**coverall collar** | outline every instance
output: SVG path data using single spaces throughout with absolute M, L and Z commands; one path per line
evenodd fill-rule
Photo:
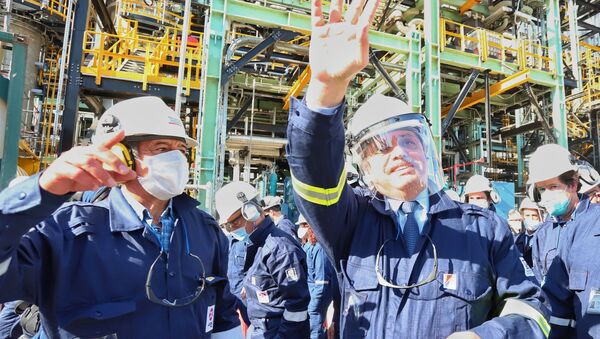
M 262 246 L 267 237 L 275 227 L 275 225 L 270 217 L 267 216 L 249 236 L 247 242 L 247 246 L 255 245 Z
M 426 212 L 429 214 L 434 214 L 442 212 L 448 210 L 456 208 L 456 203 L 447 196 L 442 190 L 436 193 L 430 193 L 429 198 L 429 210 Z M 394 215 L 395 211 L 386 202 L 380 194 L 374 196 L 372 200 L 372 204 L 377 211 L 382 214 Z
M 120 188 L 114 186 L 109 194 L 108 198 L 103 202 L 107 205 L 109 212 L 109 220 L 111 232 L 128 232 L 144 228 L 144 225 L 142 221 L 128 202 Z M 181 216 L 186 210 L 196 208 L 198 202 L 194 199 L 184 194 L 172 198 L 172 205 L 176 215 Z

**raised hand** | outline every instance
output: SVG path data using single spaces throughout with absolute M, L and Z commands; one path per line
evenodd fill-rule
M 311 13 L 312 31 L 309 54 L 311 71 L 311 80 L 306 97 L 309 107 L 331 107 L 340 103 L 344 96 L 348 85 L 352 78 L 369 63 L 369 47 L 368 32 L 375 15 L 379 0 L 354 0 L 342 18 L 343 0 L 332 0 L 328 23 L 323 17 L 322 0 L 312 0 L 312 9 Z
M 53 162 L 43 173 L 40 177 L 39 182 L 40 186 L 45 190 L 56 195 L 62 195 L 71 192 L 90 190 L 95 190 L 102 186 L 114 187 L 118 182 L 123 182 L 131 180 L 137 177 L 136 173 L 125 166 L 125 165 L 110 149 L 123 139 L 125 135 L 124 131 L 119 131 L 97 145 L 75 147 L 64 153 Z

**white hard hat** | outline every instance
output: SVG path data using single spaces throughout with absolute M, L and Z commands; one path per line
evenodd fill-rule
M 146 139 L 149 137 L 154 137 L 177 138 L 185 140 L 187 147 L 196 147 L 198 143 L 187 135 L 183 124 L 178 114 L 166 104 L 162 99 L 152 96 L 145 96 L 122 101 L 109 108 L 100 118 L 97 125 L 95 134 L 92 140 L 95 142 L 101 136 L 110 133 L 117 132 L 122 129 L 125 131 L 125 141 L 133 141 Z
M 395 143 L 394 130 L 411 130 L 420 141 L 424 154 L 427 159 L 427 176 L 425 184 L 430 192 L 439 192 L 443 186 L 443 176 L 432 134 L 425 116 L 412 110 L 406 103 L 396 98 L 375 94 L 368 99 L 357 111 L 348 124 L 349 147 L 353 156 L 353 160 L 358 164 L 365 184 L 371 186 L 374 181 L 368 168 L 363 161 L 368 157 L 369 150 L 374 143 L 381 146 L 382 142 L 388 145 Z M 404 146 L 395 145 L 401 148 Z
M 308 224 L 308 223 L 305 217 L 301 214 L 300 214 L 297 222 L 294 224 L 299 225 L 300 225 L 304 223 Z
M 223 224 L 227 222 L 228 219 L 250 201 L 259 195 L 257 190 L 251 185 L 242 181 L 235 181 L 223 186 L 215 194 L 215 204 L 217 212 L 219 216 L 219 224 Z
M 527 197 L 523 199 L 519 206 L 519 211 L 521 212 L 525 209 L 532 209 L 537 210 L 541 213 L 543 213 L 543 209 L 537 204 L 530 199 L 530 198 Z
M 351 162 L 347 161 L 345 165 L 346 172 L 347 178 L 347 183 L 349 184 L 353 184 L 357 182 L 359 178 L 359 174 L 356 168 Z
M 529 160 L 529 176 L 527 184 L 533 184 L 560 176 L 562 174 L 577 169 L 572 162 L 572 157 L 568 150 L 557 144 L 548 144 L 538 147 L 536 150 L 531 156 Z
M 352 137 L 356 137 L 364 130 L 376 124 L 396 116 L 413 112 L 406 103 L 396 98 L 387 96 L 380 94 L 374 94 L 358 109 L 353 117 L 350 121 L 348 127 L 348 131 Z
M 275 196 L 265 196 L 262 201 L 263 201 L 263 207 L 266 211 L 267 210 L 276 206 L 281 206 L 282 201 L 281 197 Z
M 473 193 L 480 192 L 491 192 L 493 188 L 492 187 L 489 179 L 481 175 L 474 175 L 469 178 L 465 185 L 463 194 L 466 195 Z
M 581 188 L 578 193 L 586 194 L 600 184 L 600 175 L 591 165 L 586 163 L 587 164 L 583 164 L 576 166 L 578 167 L 579 179 L 581 184 Z

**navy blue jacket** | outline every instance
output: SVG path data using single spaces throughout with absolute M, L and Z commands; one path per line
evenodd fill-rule
M 0 301 L 25 300 L 39 305 L 44 335 L 51 338 L 117 336 L 123 338 L 210 338 L 211 333 L 226 331 L 239 326 L 234 299 L 226 280 L 228 249 L 227 239 L 211 216 L 196 208 L 198 202 L 183 194 L 174 198 L 172 204 L 176 217 L 167 266 L 157 264 L 152 283 L 153 289 L 158 297 L 181 298 L 191 295 L 199 285 L 201 278 L 205 277 L 206 285 L 201 297 L 193 304 L 183 307 L 166 307 L 150 302 L 146 296 L 145 285 L 150 266 L 159 255 L 160 245 L 150 229 L 144 225 L 127 202 L 120 189 L 114 187 L 106 200 L 93 204 L 78 202 L 62 205 L 70 196 L 57 196 L 40 189 L 37 175 L 0 193 L 0 225 Z M 188 252 L 202 259 L 204 273 L 200 265 Z
M 319 339 L 326 338 L 326 333 L 324 329 L 324 324 L 326 317 L 327 310 L 333 299 L 334 294 L 338 288 L 335 270 L 325 253 L 322 246 L 318 243 L 314 244 L 308 242 L 303 245 L 304 252 L 306 252 L 308 272 L 308 285 L 311 299 L 308 309 L 311 332 L 310 339 Z
M 526 262 L 529 267 L 533 267 L 532 254 L 532 246 L 533 238 L 535 234 L 530 235 L 525 232 L 522 232 L 516 237 L 515 242 L 517 249 Z
M 276 225 L 278 228 L 289 234 L 300 244 L 301 242 L 297 234 L 298 229 L 298 225 L 296 225 L 288 219 L 284 217 L 284 218 L 279 221 Z
M 300 245 L 287 233 L 276 227 L 270 217 L 266 217 L 250 235 L 247 241 L 244 286 L 248 316 L 252 325 L 247 334 L 247 338 L 307 338 L 309 334 L 309 326 L 307 309 L 310 299 L 307 283 L 307 273 L 306 256 Z
M 549 329 L 546 319 L 548 312 L 540 300 L 540 289 L 526 278 L 518 253 L 506 222 L 491 211 L 453 201 L 443 191 L 430 193 L 429 218 L 422 233 L 430 235 L 431 242 L 424 236 L 420 238 L 415 255 L 408 256 L 403 239 L 397 239 L 398 228 L 396 215 L 381 197 L 359 194 L 346 184 L 344 166 L 344 147 L 343 106 L 333 116 L 310 111 L 303 102 L 293 100 L 289 115 L 287 153 L 292 175 L 296 201 L 302 214 L 306 217 L 328 255 L 335 264 L 342 292 L 341 313 L 342 337 L 395 338 L 443 338 L 457 331 L 472 330 L 483 338 L 525 337 L 530 338 L 543 338 Z M 397 284 L 412 284 L 425 279 L 434 271 L 433 244 L 437 250 L 438 268 L 433 281 L 422 286 L 406 290 L 383 287 L 376 276 L 376 264 L 387 281 Z M 389 239 L 381 252 L 382 262 L 376 263 L 376 254 Z
M 598 259 L 600 255 L 600 205 L 590 203 L 588 199 L 583 199 L 576 210 L 574 219 L 568 223 L 560 242 L 558 254 L 554 259 L 548 271 L 543 289 L 546 294 L 552 308 L 551 326 L 552 324 L 551 338 L 600 338 L 600 274 Z
M 230 235 L 228 237 L 230 242 L 228 272 L 227 274 L 231 291 L 236 298 L 237 306 L 244 321 L 249 326 L 250 324 L 247 313 L 247 309 L 241 294 L 245 273 L 244 267 L 246 255 L 246 246 L 244 242 L 236 239 Z

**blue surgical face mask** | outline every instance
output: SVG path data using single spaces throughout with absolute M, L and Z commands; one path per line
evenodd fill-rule
M 244 240 L 248 239 L 249 235 L 246 230 L 245 227 L 241 227 L 241 228 L 231 232 L 231 234 L 233 237 L 239 241 L 244 241 Z
M 570 200 L 569 196 L 567 192 L 562 190 L 545 190 L 541 195 L 541 204 L 552 216 L 559 217 L 564 215 L 568 210 Z
M 535 220 L 527 218 L 523 220 L 523 223 L 525 227 L 528 231 L 533 232 L 535 231 L 541 226 L 542 222 Z

